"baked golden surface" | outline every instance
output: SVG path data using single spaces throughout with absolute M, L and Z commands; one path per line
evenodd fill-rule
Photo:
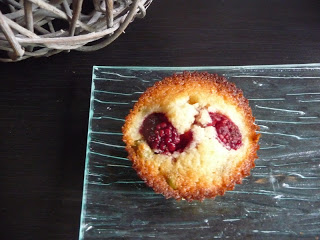
M 162 193 L 166 198 L 185 199 L 189 201 L 207 198 L 213 198 L 218 195 L 223 195 L 226 190 L 232 190 L 236 184 L 240 184 L 245 176 L 249 175 L 251 169 L 255 166 L 254 162 L 257 157 L 259 134 L 256 133 L 258 126 L 254 124 L 254 118 L 247 99 L 243 95 L 242 91 L 223 77 L 213 74 L 184 72 L 164 79 L 148 89 L 141 96 L 127 117 L 122 130 L 128 156 L 139 176 L 158 193 Z M 163 113 L 175 129 L 176 133 L 181 136 L 187 132 L 192 132 L 192 138 L 186 147 L 170 152 L 160 152 L 150 146 L 141 131 L 145 119 L 155 113 Z M 225 116 L 235 125 L 241 139 L 235 148 L 231 148 L 223 143 L 217 130 L 212 124 L 212 113 L 217 113 L 221 116 Z

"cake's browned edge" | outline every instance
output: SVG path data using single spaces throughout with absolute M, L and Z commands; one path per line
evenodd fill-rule
M 163 80 L 155 83 L 155 85 L 149 88 L 143 93 L 126 118 L 124 126 L 122 127 L 123 135 L 123 140 L 126 144 L 126 149 L 128 153 L 128 157 L 132 162 L 133 166 L 140 178 L 144 180 L 146 184 L 154 189 L 158 193 L 162 193 L 166 198 L 185 199 L 188 201 L 197 200 L 202 200 L 205 198 L 213 198 L 219 195 L 224 195 L 225 191 L 234 189 L 235 185 L 242 183 L 242 179 L 250 174 L 250 170 L 255 166 L 254 160 L 258 158 L 257 153 L 259 146 L 258 142 L 260 135 L 255 132 L 260 128 L 254 123 L 255 119 L 252 114 L 252 112 L 247 99 L 243 96 L 243 92 L 235 86 L 235 84 L 229 82 L 223 77 L 205 72 L 184 72 L 181 74 L 174 74 L 173 76 L 164 78 Z M 246 121 L 246 125 L 249 129 L 251 141 L 250 147 L 250 151 L 245 160 L 239 163 L 238 170 L 234 175 L 232 180 L 228 184 L 224 183 L 221 187 L 201 188 L 191 189 L 186 186 L 179 191 L 174 189 L 169 186 L 164 176 L 159 175 L 154 173 L 153 166 L 139 157 L 133 147 L 132 148 L 133 143 L 127 133 L 134 118 L 134 115 L 138 113 L 143 106 L 154 100 L 155 95 L 159 95 L 163 86 L 170 85 L 172 89 L 176 87 L 181 88 L 181 85 L 187 85 L 195 80 L 202 88 L 210 88 L 214 87 L 219 94 L 226 97 L 243 110 Z

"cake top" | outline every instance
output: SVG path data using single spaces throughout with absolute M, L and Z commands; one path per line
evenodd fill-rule
M 254 160 L 257 156 L 259 134 L 255 133 L 257 129 L 247 100 L 236 86 L 217 74 L 183 72 L 183 74 L 177 74 L 158 82 L 141 96 L 126 120 L 123 131 L 129 157 L 133 162 L 133 166 L 144 180 L 157 191 L 168 197 L 191 199 L 201 199 L 223 193 L 226 189 L 233 188 L 235 183 L 241 181 L 242 177 L 248 175 L 250 170 L 254 165 Z

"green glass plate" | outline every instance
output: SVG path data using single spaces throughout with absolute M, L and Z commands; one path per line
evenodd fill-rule
M 272 239 L 313 238 L 320 237 L 320 64 L 300 65 L 250 66 L 214 67 L 94 67 L 93 72 L 87 148 L 80 233 L 80 239 L 203 239 L 226 238 L 234 239 L 247 238 Z M 226 76 L 232 82 L 242 89 L 252 108 L 262 135 L 260 142 L 259 158 L 250 176 L 245 179 L 241 185 L 237 185 L 234 191 L 227 192 L 224 196 L 202 202 L 195 201 L 191 203 L 184 201 L 166 200 L 162 195 L 156 194 L 138 178 L 129 161 L 122 140 L 121 128 L 125 117 L 141 94 L 148 87 L 164 77 L 184 70 L 193 71 L 205 71 Z

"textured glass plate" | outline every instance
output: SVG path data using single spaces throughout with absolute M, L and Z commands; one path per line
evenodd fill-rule
M 303 65 L 220 67 L 163 68 L 157 67 L 94 67 L 93 72 L 90 117 L 89 125 L 80 234 L 80 239 L 172 239 L 257 238 L 264 239 L 268 238 L 279 239 L 306 238 L 319 239 L 320 231 L 320 64 Z M 227 192 L 224 196 L 215 199 L 189 203 L 185 201 L 166 200 L 162 195 L 156 194 L 141 181 L 131 167 L 131 162 L 127 160 L 121 133 L 124 118 L 142 93 L 156 81 L 164 77 L 185 70 L 206 71 L 223 75 L 242 89 L 249 101 L 261 131 L 259 158 L 250 176 L 245 179 L 242 185 L 237 185 L 234 191 Z

